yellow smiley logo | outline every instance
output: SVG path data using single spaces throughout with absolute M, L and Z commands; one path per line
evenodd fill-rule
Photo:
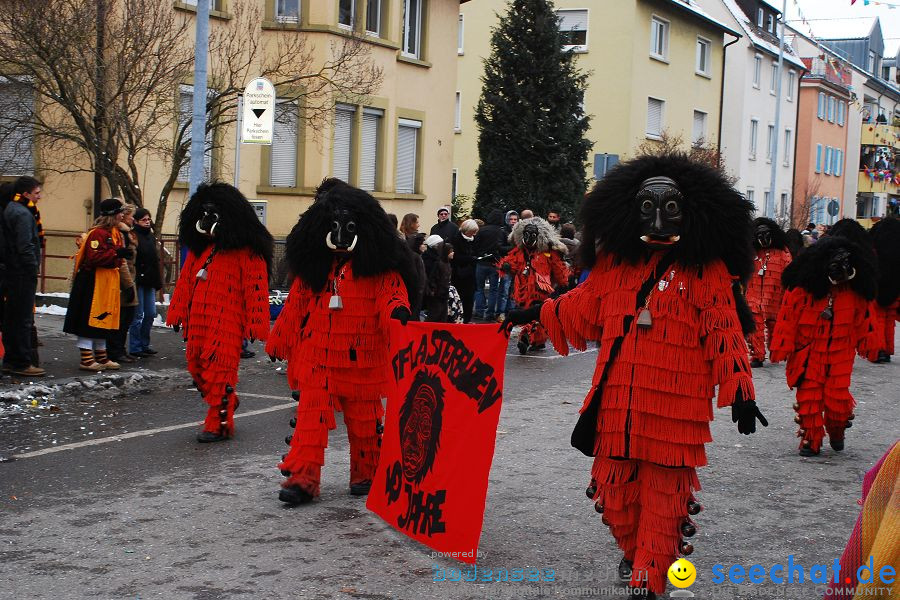
M 93 249 L 97 249 L 99 246 L 99 242 L 96 240 L 92 240 L 90 244 L 90 247 Z
M 669 568 L 667 573 L 670 583 L 677 588 L 686 588 L 692 585 L 696 578 L 697 573 L 693 564 L 684 558 L 680 558 L 673 563 Z

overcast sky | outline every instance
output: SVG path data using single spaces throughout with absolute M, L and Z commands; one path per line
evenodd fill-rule
M 881 5 L 876 5 L 873 0 L 868 6 L 864 6 L 864 0 L 858 0 L 851 7 L 850 0 L 787 0 L 787 17 L 789 25 L 802 31 L 806 30 L 801 21 L 792 21 L 799 18 L 797 5 L 807 19 L 813 35 L 824 37 L 821 33 L 830 32 L 837 24 L 832 20 L 859 17 L 879 17 L 885 41 L 885 57 L 895 57 L 900 43 L 900 0 L 884 0 Z M 783 0 L 766 0 L 781 11 Z M 824 30 L 817 34 L 817 26 Z M 889 8 L 892 3 L 897 8 Z M 820 22 L 816 19 L 829 19 Z

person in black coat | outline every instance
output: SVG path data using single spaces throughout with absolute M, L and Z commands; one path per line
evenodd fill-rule
M 134 231 L 137 235 L 138 243 L 135 263 L 138 304 L 133 321 L 129 329 L 129 353 L 136 356 L 148 356 L 157 353 L 150 345 L 150 334 L 153 322 L 156 316 L 156 293 L 162 286 L 159 257 L 157 247 L 157 242 L 152 230 L 152 220 L 149 210 L 140 207 L 135 213 Z
M 494 209 L 488 215 L 485 225 L 481 227 L 475 237 L 473 245 L 473 252 L 475 259 L 475 278 L 474 311 L 476 317 L 493 321 L 496 315 L 499 276 L 496 267 L 497 263 L 505 254 L 504 249 L 507 243 L 506 239 L 508 234 L 504 227 L 504 214 L 502 210 Z M 490 288 L 486 299 L 484 290 L 486 280 Z
M 445 241 L 449 241 L 453 239 L 458 231 L 458 227 L 450 218 L 450 214 L 449 207 L 445 206 L 441 206 L 437 211 L 438 221 L 430 230 L 430 235 L 438 235 Z
M 413 233 L 406 236 L 407 243 L 414 256 L 413 261 L 417 276 L 416 287 L 408 291 L 411 318 L 416 321 L 420 320 L 420 316 L 423 306 L 426 277 L 425 267 L 423 261 L 423 255 L 426 237 L 424 233 Z
M 475 266 L 474 239 L 479 230 L 477 222 L 469 218 L 461 224 L 459 231 L 451 242 L 454 249 L 454 257 L 451 263 L 452 269 L 452 283 L 459 294 L 463 307 L 463 323 L 469 323 L 472 317 L 475 289 Z

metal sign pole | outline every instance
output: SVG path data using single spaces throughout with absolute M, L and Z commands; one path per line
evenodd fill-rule
M 239 189 L 240 159 L 241 136 L 242 118 L 243 104 L 241 94 L 238 95 L 236 128 L 235 147 L 234 174 L 234 187 Z

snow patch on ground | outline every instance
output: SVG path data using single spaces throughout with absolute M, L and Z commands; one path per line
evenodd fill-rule
M 64 316 L 68 310 L 64 307 L 60 306 L 50 304 L 52 305 L 44 305 L 35 308 L 35 312 L 39 314 L 43 314 Z

